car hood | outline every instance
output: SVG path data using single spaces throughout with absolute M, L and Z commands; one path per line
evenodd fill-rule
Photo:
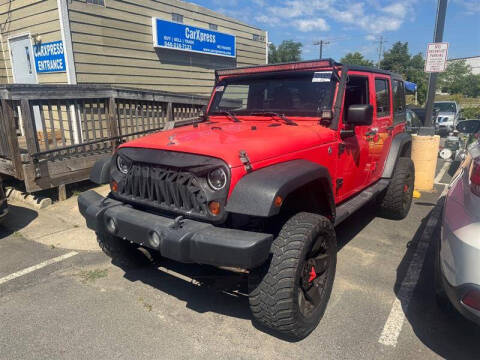
M 157 149 L 197 154 L 209 156 L 223 159 L 229 166 L 234 167 L 243 165 L 239 155 L 240 151 L 246 151 L 250 162 L 253 163 L 310 148 L 334 141 L 337 133 L 314 122 L 299 122 L 299 126 L 292 126 L 273 121 L 243 121 L 239 123 L 229 122 L 203 123 L 197 124 L 196 127 L 190 125 L 159 132 L 125 143 L 120 147 L 131 147 Z

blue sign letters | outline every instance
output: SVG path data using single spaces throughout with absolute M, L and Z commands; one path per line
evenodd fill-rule
M 34 57 L 35 59 L 35 64 L 37 73 L 61 72 L 65 72 L 66 68 L 63 41 L 54 41 L 56 42 L 42 43 L 33 46 Z
M 236 57 L 236 40 L 234 35 L 219 32 L 188 25 L 153 18 L 153 28 L 154 46 L 159 47 L 206 54 L 230 57 Z

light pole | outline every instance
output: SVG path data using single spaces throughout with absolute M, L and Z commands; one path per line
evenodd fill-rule
M 425 122 L 424 126 L 427 128 L 431 128 L 429 132 L 431 136 L 433 134 L 432 119 L 433 105 L 435 97 L 437 79 L 438 73 L 430 73 L 429 78 L 428 90 L 427 97 L 425 117 Z M 447 0 L 438 0 L 437 14 L 436 19 L 433 42 L 442 42 L 443 38 L 444 29 L 446 13 L 447 5 Z

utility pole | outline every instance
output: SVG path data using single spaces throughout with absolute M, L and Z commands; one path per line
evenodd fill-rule
M 319 46 L 319 59 L 322 59 L 323 51 L 323 46 L 326 45 L 330 44 L 330 42 L 329 41 L 321 40 L 313 43 L 313 45 L 318 46 Z
M 378 53 L 378 59 L 377 68 L 380 68 L 380 64 L 383 53 L 383 48 L 384 44 L 388 41 L 384 40 L 383 36 L 380 36 L 379 40 Z
M 438 73 L 430 73 L 429 77 L 429 81 L 427 97 L 425 117 L 425 122 L 424 126 L 428 128 L 432 128 L 433 133 L 432 122 L 432 117 L 433 105 L 435 97 L 437 78 Z M 447 5 L 447 0 L 438 0 L 437 12 L 436 19 L 433 42 L 442 42 L 443 38 L 444 29 L 446 13 Z

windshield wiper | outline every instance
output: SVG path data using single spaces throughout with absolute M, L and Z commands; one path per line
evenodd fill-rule
M 212 114 L 213 115 L 225 115 L 229 117 L 233 122 L 241 122 L 238 118 L 233 112 L 227 111 L 217 111 Z
M 253 113 L 249 113 L 249 115 L 258 116 L 266 116 L 277 117 L 283 120 L 287 125 L 295 126 L 299 125 L 297 123 L 292 120 L 288 118 L 283 114 L 278 113 L 274 112 L 251 112 Z

